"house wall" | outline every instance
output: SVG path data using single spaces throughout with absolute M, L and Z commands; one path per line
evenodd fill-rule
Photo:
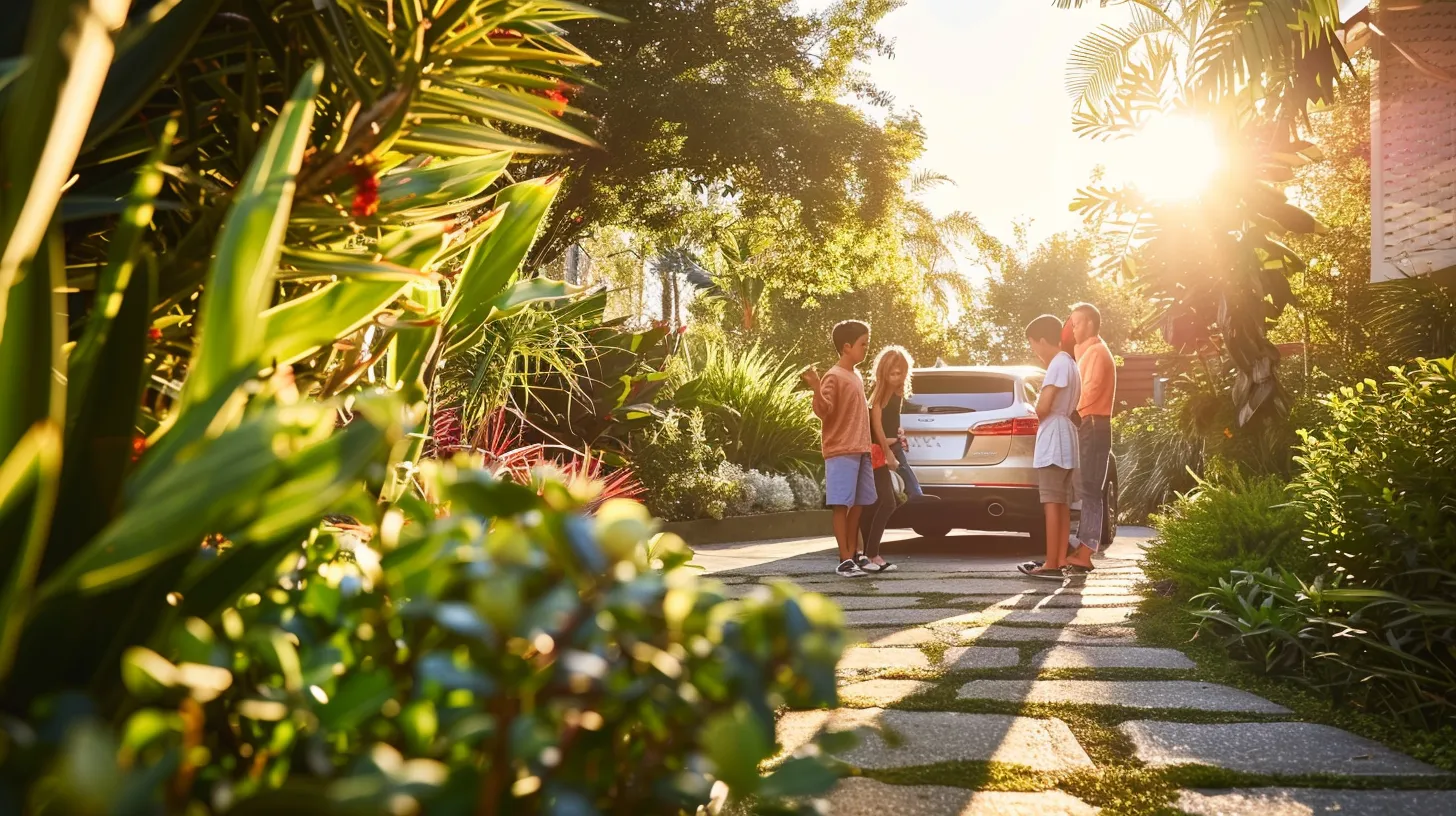
M 1372 227 L 1372 281 L 1391 280 L 1456 265 L 1456 3 L 1429 3 L 1415 6 L 1392 1 L 1374 14 L 1375 28 L 1385 35 L 1372 38 L 1377 60 L 1371 99 Z

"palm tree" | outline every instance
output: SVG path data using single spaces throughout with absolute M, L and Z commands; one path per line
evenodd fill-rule
M 958 270 L 955 255 L 969 244 L 983 250 L 991 240 L 973 214 L 959 210 L 938 218 L 918 196 L 942 184 L 955 184 L 949 177 L 929 171 L 921 171 L 911 177 L 902 207 L 901 228 L 903 245 L 921 278 L 922 290 L 931 304 L 942 312 L 950 311 L 952 304 L 966 304 L 973 298 L 973 291 L 968 279 Z

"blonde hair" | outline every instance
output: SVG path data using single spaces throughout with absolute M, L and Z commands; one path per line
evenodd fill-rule
M 872 369 L 873 386 L 870 398 L 870 405 L 885 407 L 892 395 L 885 383 L 892 365 L 898 362 L 905 366 L 905 378 L 899 395 L 903 398 L 912 397 L 912 370 L 915 364 L 911 355 L 903 346 L 891 345 L 881 349 L 875 358 Z

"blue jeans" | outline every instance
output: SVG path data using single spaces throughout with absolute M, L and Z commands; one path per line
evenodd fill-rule
M 1081 508 L 1077 534 L 1077 538 L 1096 552 L 1102 543 L 1105 510 L 1104 491 L 1109 468 L 1111 448 L 1110 416 L 1088 416 L 1083 418 L 1079 430 L 1078 441 L 1080 456 L 1080 490 Z
M 925 494 L 915 474 L 906 459 L 903 448 L 898 441 L 890 444 L 890 449 L 899 464 L 898 472 L 904 481 L 906 489 L 907 497 L 923 497 Z

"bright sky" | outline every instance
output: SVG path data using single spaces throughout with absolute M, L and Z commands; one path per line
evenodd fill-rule
M 1071 101 L 1064 89 L 1065 61 L 1076 41 L 1103 22 L 1118 24 L 1127 18 L 1126 9 L 1089 7 L 1077 10 L 1058 10 L 1050 0 L 909 0 L 906 6 L 888 15 L 879 30 L 896 41 L 894 60 L 878 59 L 868 67 L 875 82 L 895 97 L 895 106 L 919 111 L 929 139 L 921 167 L 950 176 L 957 186 L 944 186 L 925 197 L 935 211 L 968 210 L 996 235 L 1009 239 L 1013 220 L 1030 217 L 1032 244 L 1054 233 L 1079 226 L 1079 219 L 1067 209 L 1078 187 L 1087 183 L 1096 164 L 1110 160 L 1110 147 L 1075 137 L 1070 126 Z M 829 5 L 831 0 L 800 0 L 801 9 L 816 10 Z

